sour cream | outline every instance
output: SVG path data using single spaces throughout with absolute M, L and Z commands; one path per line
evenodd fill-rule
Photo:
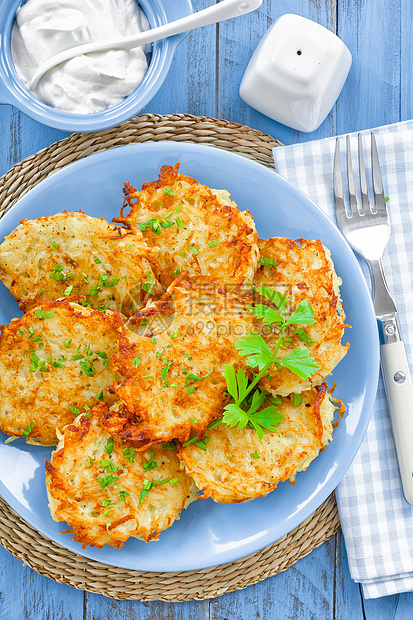
M 149 30 L 147 19 L 135 0 L 29 0 L 18 9 L 12 33 L 12 54 L 17 73 L 24 84 L 28 87 L 32 77 L 41 63 L 58 53 L 72 47 L 92 42 L 119 38 Z M 104 110 L 119 103 L 140 84 L 148 68 L 146 56 L 142 47 L 129 50 L 111 50 L 83 55 L 71 59 L 50 70 L 40 81 L 37 87 L 31 92 L 41 101 L 61 110 L 81 114 L 87 114 Z

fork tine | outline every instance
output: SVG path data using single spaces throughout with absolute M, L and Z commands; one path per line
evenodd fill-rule
M 375 137 L 373 133 L 371 133 L 371 146 L 372 168 L 373 187 L 376 211 L 380 214 L 387 215 L 387 210 L 382 181 L 381 173 L 380 169 L 376 142 Z
M 360 133 L 358 135 L 358 147 L 359 167 L 360 181 L 360 185 L 362 200 L 362 213 L 366 213 L 370 208 L 370 204 L 367 187 L 367 182 L 365 170 L 363 151 L 362 137 Z
M 351 156 L 350 138 L 348 134 L 346 137 L 347 164 L 348 184 L 349 190 L 350 208 L 353 215 L 358 213 L 357 202 L 355 190 L 355 187 L 353 171 Z
M 347 214 L 344 201 L 342 177 L 341 169 L 340 146 L 340 141 L 337 137 L 336 142 L 334 161 L 334 180 L 333 184 L 334 188 L 335 206 L 336 217 L 339 228 L 341 229 L 344 221 L 347 219 Z
M 340 142 L 338 137 L 336 143 L 334 159 L 334 192 L 336 198 L 344 199 L 341 169 L 340 146 Z

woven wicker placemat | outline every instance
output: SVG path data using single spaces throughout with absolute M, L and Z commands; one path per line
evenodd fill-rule
M 0 543 L 17 558 L 39 573 L 61 583 L 117 599 L 156 600 L 174 602 L 212 598 L 251 585 L 286 569 L 330 538 L 339 528 L 340 524 L 334 494 L 331 494 L 323 504 L 299 526 L 278 541 L 253 554 L 233 562 L 197 571 L 177 572 L 146 572 L 115 568 L 83 557 L 68 550 L 42 535 L 28 524 L 0 497 Z M 17 164 L 0 179 L 0 216 L 29 190 L 52 173 L 77 160 L 108 149 L 134 143 L 170 140 L 210 145 L 235 152 L 255 160 L 274 169 L 271 149 L 281 143 L 268 135 L 243 125 L 206 117 L 196 117 L 182 114 L 172 115 L 160 115 L 144 114 L 112 129 L 90 134 L 74 134 L 48 147 Z

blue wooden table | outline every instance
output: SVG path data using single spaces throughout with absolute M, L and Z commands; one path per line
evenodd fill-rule
M 413 46 L 411 33 L 413 26 L 413 2 L 408 0 L 265 0 L 260 9 L 250 15 L 190 34 L 179 47 L 170 72 L 160 91 L 144 111 L 163 114 L 186 113 L 216 117 L 245 124 L 270 134 L 287 144 L 373 127 L 412 118 L 413 104 Z M 254 586 L 208 601 L 184 603 L 163 603 L 119 602 L 58 584 L 33 572 L 0 547 L 0 620 L 106 620 L 158 619 L 179 620 L 325 620 L 411 620 L 413 616 L 413 593 L 364 601 L 360 588 L 350 578 L 343 539 L 337 535 L 286 571 Z M 239 84 L 248 61 L 258 42 L 275 19 L 285 13 L 296 13 L 314 20 L 335 32 L 345 41 L 353 56 L 353 65 L 341 96 L 328 117 L 318 130 L 311 134 L 303 134 L 278 124 L 245 105 L 238 95 Z M 0 174 L 5 173 L 12 165 L 64 136 L 61 132 L 39 125 L 9 106 L 0 106 Z M 195 11 L 209 6 L 213 0 L 192 0 Z

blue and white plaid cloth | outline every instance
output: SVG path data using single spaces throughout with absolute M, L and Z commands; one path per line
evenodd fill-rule
M 351 577 L 361 583 L 366 598 L 374 598 L 413 590 L 413 509 L 403 498 L 400 479 L 383 384 L 380 380 L 376 402 L 366 436 L 352 464 L 336 490 L 339 513 L 347 551 Z M 384 258 L 384 272 L 397 306 L 409 361 L 413 361 L 413 120 L 375 129 L 384 187 L 390 199 L 388 203 L 392 229 L 392 233 Z M 297 186 L 322 208 L 335 224 L 333 185 L 333 166 L 335 138 L 328 138 L 323 140 L 275 148 L 273 152 L 278 173 Z M 353 169 L 357 170 L 357 135 L 352 133 Z M 368 147 L 369 140 L 365 138 L 366 173 L 370 159 Z M 366 278 L 370 282 L 367 266 L 360 260 Z

